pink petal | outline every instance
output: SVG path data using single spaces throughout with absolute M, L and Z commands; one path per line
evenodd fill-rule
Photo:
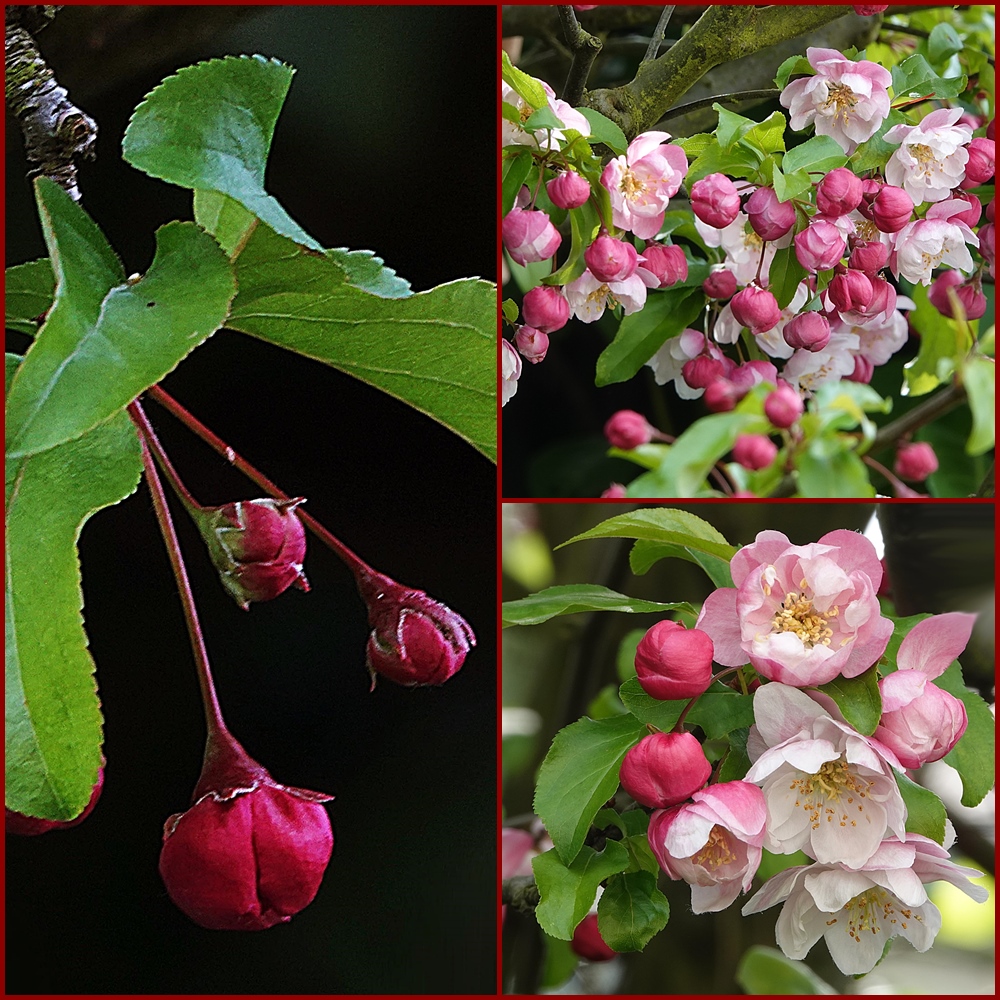
M 649 131 L 639 135 L 628 145 L 626 156 L 629 164 L 633 164 L 660 145 L 668 141 L 672 137 L 669 133 L 658 131 Z
M 697 620 L 696 627 L 709 635 L 713 642 L 715 662 L 725 666 L 739 666 L 749 661 L 741 643 L 740 624 L 736 606 L 737 591 L 733 588 L 720 588 L 707 597 Z
M 731 561 L 731 572 L 735 585 L 739 587 L 752 570 L 763 564 L 774 563 L 791 544 L 787 536 L 778 531 L 767 530 L 758 533 L 754 542 L 738 550 Z
M 898 670 L 882 679 L 879 684 L 882 700 L 882 707 L 883 713 L 896 711 L 905 707 L 923 694 L 928 678 L 921 670 Z
M 837 546 L 839 550 L 835 557 L 837 563 L 848 575 L 858 569 L 871 579 L 873 587 L 876 591 L 882 578 L 882 566 L 874 547 L 870 540 L 860 533 L 844 529 L 837 529 L 819 538 L 819 544 Z
M 774 747 L 804 732 L 811 732 L 813 721 L 826 715 L 825 711 L 801 691 L 783 684 L 772 682 L 762 686 L 755 692 L 753 704 L 755 719 L 759 732 L 769 747 Z
M 976 615 L 959 612 L 951 612 L 931 617 L 919 622 L 902 641 L 897 657 L 898 669 L 914 669 L 922 671 L 929 679 L 939 676 L 965 648 L 969 640 Z

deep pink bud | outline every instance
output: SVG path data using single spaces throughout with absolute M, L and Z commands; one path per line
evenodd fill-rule
M 879 5 L 858 4 L 852 5 L 856 14 L 863 16 L 869 16 L 881 13 L 887 9 L 889 5 Z
M 824 349 L 830 340 L 831 332 L 828 320 L 819 312 L 812 311 L 799 314 L 786 323 L 782 331 L 783 338 L 787 344 L 795 349 L 802 349 L 810 351 L 816 351 Z
M 550 259 L 555 253 L 561 243 L 562 237 L 552 224 L 548 215 L 544 211 L 514 208 L 502 221 L 502 237 L 504 245 L 512 259 L 520 265 Z
M 737 403 L 747 394 L 728 379 L 719 378 L 710 383 L 706 388 L 702 398 L 707 408 L 713 412 L 728 412 L 734 409 Z
M 720 173 L 713 173 L 693 184 L 690 193 L 690 199 L 693 212 L 704 223 L 715 228 L 724 228 L 735 220 L 740 211 L 740 197 L 735 185 L 731 179 Z
M 986 138 L 991 140 L 995 140 L 995 127 L 994 125 L 995 119 L 991 119 L 987 125 L 986 132 Z
M 978 229 L 977 233 L 980 243 L 979 250 L 984 259 L 988 261 L 991 265 L 991 274 L 995 259 L 995 226 L 993 222 L 989 222 Z
M 740 324 L 747 327 L 755 334 L 763 333 L 774 328 L 781 319 L 781 313 L 774 295 L 770 292 L 751 284 L 740 291 L 731 299 L 730 306 L 733 315 Z
M 854 362 L 854 368 L 852 372 L 844 377 L 847 380 L 865 384 L 870 383 L 874 370 L 874 364 L 866 355 L 855 355 Z
M 584 258 L 592 274 L 601 282 L 624 281 L 635 272 L 638 260 L 637 252 L 631 244 L 611 237 L 605 232 L 596 238 L 584 253 Z
M 646 736 L 626 753 L 621 765 L 620 782 L 625 791 L 640 804 L 654 808 L 664 808 L 682 802 L 707 783 L 712 768 L 698 740 L 690 732 L 672 733 L 661 733 Z
M 934 281 L 928 291 L 928 298 L 938 311 L 947 317 L 953 317 L 954 313 L 947 289 L 953 287 L 968 319 L 979 319 L 986 313 L 987 301 L 981 289 L 973 283 L 964 283 L 961 272 L 950 270 L 941 273 Z
M 367 643 L 367 665 L 374 690 L 377 675 L 381 675 L 405 687 L 441 685 L 460 669 L 470 648 L 476 645 L 474 633 L 464 618 L 442 603 L 434 600 L 422 591 L 410 589 L 377 572 L 365 570 L 358 577 L 359 593 L 368 606 L 369 625 L 373 628 Z
M 986 183 L 995 173 L 995 143 L 993 139 L 974 137 L 967 148 L 968 154 L 965 178 L 960 185 L 963 189 L 972 188 Z
M 568 321 L 570 313 L 569 303 L 560 290 L 552 286 L 541 285 L 526 291 L 522 304 L 522 317 L 525 324 L 545 333 L 552 333 L 564 327 Z
M 883 182 L 876 178 L 867 178 L 862 180 L 862 200 L 858 207 L 858 212 L 871 221 L 873 217 L 871 207 L 874 200 L 883 186 Z
M 605 943 L 598 930 L 598 918 L 596 912 L 585 916 L 575 929 L 570 945 L 573 952 L 583 958 L 593 962 L 600 962 L 607 961 L 615 957 L 618 953 Z
M 924 671 L 917 669 L 902 669 L 889 674 L 878 682 L 884 710 L 878 726 L 873 736 L 892 750 L 905 768 L 917 768 L 928 762 L 939 760 L 951 750 L 965 732 L 968 722 L 967 712 L 962 702 L 930 681 Z
M 530 326 L 524 325 L 519 327 L 515 336 L 515 340 L 518 350 L 525 359 L 532 363 L 538 363 L 544 360 L 549 346 L 549 339 L 547 334 Z
M 858 241 L 854 245 L 849 258 L 849 268 L 863 271 L 870 275 L 874 274 L 884 267 L 888 260 L 889 251 L 887 246 L 879 241 Z
M 727 269 L 712 271 L 702 283 L 702 289 L 707 297 L 715 299 L 727 299 L 734 295 L 738 285 L 735 275 Z
M 804 404 L 798 392 L 786 382 L 780 381 L 775 390 L 765 398 L 764 411 L 766 417 L 776 428 L 787 428 L 792 426 L 802 415 L 804 411 Z
M 682 368 L 682 376 L 687 385 L 696 389 L 704 389 L 714 380 L 725 375 L 726 367 L 723 361 L 705 355 L 701 355 L 685 363 Z
M 848 168 L 841 167 L 833 170 L 819 181 L 816 190 L 816 206 L 821 214 L 832 217 L 837 217 L 848 214 L 859 206 L 862 200 L 863 188 L 861 179 Z
M 70 829 L 82 823 L 93 811 L 100 797 L 104 781 L 104 764 L 102 760 L 97 779 L 88 802 L 82 812 L 73 819 L 65 821 L 51 820 L 30 816 L 5 808 L 5 833 L 23 836 L 34 836 L 53 831 Z
M 751 226 L 762 240 L 771 241 L 779 239 L 790 231 L 794 225 L 796 217 L 794 207 L 790 201 L 780 202 L 772 188 L 760 187 L 751 194 L 746 204 L 746 210 Z
M 227 591 L 245 611 L 251 602 L 271 600 L 293 586 L 306 592 L 310 589 L 302 565 L 306 547 L 304 526 L 295 511 L 305 498 L 283 501 L 264 498 L 226 504 L 216 508 L 197 508 L 192 515 L 207 545 L 214 564 Z
M 963 223 L 971 228 L 978 224 L 983 212 L 982 204 L 976 196 L 968 191 L 954 191 L 952 200 L 960 200 L 965 202 L 970 206 L 965 211 L 951 215 L 949 221 L 956 223 Z
M 886 184 L 881 187 L 871 204 L 871 219 L 882 232 L 887 233 L 898 232 L 910 221 L 914 206 L 913 201 L 904 189 Z
M 277 784 L 263 767 L 249 757 L 238 743 L 224 730 L 209 737 L 203 769 L 188 811 L 171 816 L 165 823 L 159 869 L 170 898 L 188 917 L 205 928 L 223 930 L 260 930 L 288 921 L 314 899 L 333 850 L 331 823 L 323 804 L 333 796 Z
M 688 264 L 687 259 L 682 248 L 676 245 L 665 245 L 653 243 L 648 243 L 639 259 L 640 266 L 654 275 L 659 281 L 658 287 L 664 288 L 686 280 L 688 276 Z
M 608 488 L 601 493 L 601 498 L 612 499 L 626 499 L 627 493 L 625 486 L 619 483 L 613 482 Z
M 763 382 L 777 383 L 777 371 L 775 366 L 772 362 L 763 360 L 748 361 L 734 368 L 726 375 L 744 396 L 755 386 Z
M 664 700 L 689 699 L 705 692 L 711 681 L 714 647 L 711 639 L 703 630 L 687 629 L 676 621 L 664 620 L 651 627 L 639 642 L 635 657 L 635 668 L 640 686 L 652 697 Z
M 995 210 L 995 198 L 994 196 L 986 206 L 986 217 L 989 222 L 994 222 Z
M 630 450 L 651 441 L 654 429 L 641 414 L 630 410 L 620 410 L 613 414 L 604 425 L 604 434 L 611 446 L 624 450 Z
M 740 465 L 748 470 L 755 471 L 762 469 L 770 465 L 778 455 L 778 448 L 770 439 L 762 435 L 752 435 L 744 434 L 737 437 L 732 452 L 734 460 Z
M 849 269 L 842 273 L 836 274 L 830 283 L 828 293 L 831 300 L 841 312 L 845 312 L 863 309 L 870 303 L 873 295 L 873 288 L 871 280 L 863 271 Z
M 898 448 L 894 466 L 895 473 L 902 478 L 917 482 L 922 481 L 937 470 L 938 462 L 933 448 L 928 442 L 912 442 L 901 444 Z
M 551 201 L 558 207 L 564 209 L 573 209 L 582 206 L 590 198 L 591 190 L 589 182 L 579 174 L 571 170 L 565 170 L 546 184 L 546 191 Z
M 842 259 L 846 251 L 846 242 L 838 229 L 832 224 L 821 219 L 814 218 L 808 227 L 794 236 L 795 253 L 800 264 L 808 271 L 813 273 L 831 268 Z

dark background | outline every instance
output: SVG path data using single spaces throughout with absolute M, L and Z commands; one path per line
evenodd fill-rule
M 408 690 L 383 681 L 371 695 L 363 658 L 368 622 L 350 576 L 329 550 L 311 540 L 305 566 L 313 589 L 241 611 L 222 589 L 192 524 L 174 507 L 224 713 L 234 734 L 279 782 L 333 793 L 334 854 L 317 899 L 289 923 L 258 934 L 203 930 L 172 906 L 156 871 L 163 821 L 187 807 L 200 767 L 205 732 L 195 673 L 176 592 L 146 489 L 87 523 L 80 544 L 87 626 L 105 718 L 106 783 L 100 805 L 80 828 L 33 838 L 7 837 L 7 993 L 493 993 L 495 986 L 495 467 L 460 439 L 420 414 L 346 375 L 248 337 L 223 331 L 191 355 L 163 385 L 287 492 L 308 497 L 308 510 L 377 568 L 450 604 L 470 621 L 480 641 L 462 671 L 441 688 Z M 70 96 L 100 124 L 97 161 L 80 169 L 82 200 L 132 273 L 149 266 L 156 226 L 191 215 L 190 193 L 139 174 L 120 159 L 121 137 L 133 108 L 164 76 L 199 59 L 258 52 L 298 67 L 269 157 L 267 188 L 323 245 L 373 249 L 418 291 L 463 276 L 495 278 L 494 215 L 495 8 L 487 7 L 65 8 L 38 39 Z M 202 503 L 216 505 L 259 493 L 152 401 L 146 408 L 185 482 Z M 16 126 L 7 121 L 7 265 L 45 255 Z

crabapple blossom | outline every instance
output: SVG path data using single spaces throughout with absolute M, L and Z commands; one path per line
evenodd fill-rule
M 928 292 L 928 298 L 939 312 L 948 317 L 954 316 L 954 310 L 947 289 L 953 288 L 967 319 L 979 319 L 986 313 L 987 300 L 979 285 L 963 282 L 961 274 L 957 271 L 949 270 L 941 273 L 933 282 Z
M 502 118 L 502 146 L 517 144 L 536 146 L 541 150 L 560 149 L 565 139 L 564 130 L 557 128 L 540 130 L 533 135 L 522 127 L 535 111 L 517 92 L 504 81 L 501 92 L 502 100 L 516 108 L 519 120 L 516 124 L 506 118 Z M 564 101 L 556 97 L 555 93 L 549 84 L 541 80 L 536 80 L 546 94 L 548 107 L 560 121 L 565 129 L 575 130 L 584 136 L 590 135 L 590 125 L 586 118 Z
M 764 414 L 774 427 L 785 429 L 792 426 L 804 413 L 804 405 L 799 393 L 784 381 L 779 381 L 775 390 L 766 397 L 764 403 Z
M 979 228 L 978 235 L 980 243 L 980 251 L 985 260 L 989 261 L 990 267 L 990 273 L 995 279 L 995 226 L 993 221 Z
M 814 218 L 807 228 L 796 234 L 794 238 L 795 252 L 799 263 L 808 271 L 812 273 L 831 268 L 842 259 L 846 251 L 846 242 L 838 227 L 823 219 Z
M 642 415 L 633 410 L 620 410 L 613 414 L 604 425 L 604 434 L 610 445 L 623 450 L 630 450 L 651 441 L 654 429 Z
M 715 299 L 727 299 L 734 295 L 738 286 L 736 277 L 731 270 L 723 269 L 713 269 L 702 283 L 702 289 L 707 297 Z
M 688 261 L 681 246 L 648 243 L 639 259 L 639 266 L 655 277 L 657 283 L 654 287 L 664 288 L 686 280 L 688 276 Z
M 861 202 L 863 189 L 861 179 L 852 171 L 845 167 L 839 167 L 824 176 L 816 186 L 816 203 L 818 211 L 823 215 L 833 217 L 845 215 L 857 208 Z
M 704 692 L 711 682 L 713 651 L 711 639 L 699 629 L 687 629 L 676 621 L 664 620 L 652 626 L 638 643 L 635 658 L 635 667 L 638 681 L 643 690 L 652 697 L 663 700 L 690 699 Z
M 506 404 L 517 392 L 517 381 L 521 375 L 522 365 L 520 356 L 511 344 L 505 339 L 501 339 L 502 362 L 500 383 L 502 406 Z
M 956 191 L 953 198 L 947 201 L 935 203 L 928 211 L 926 217 L 933 218 L 947 218 L 957 224 L 963 223 L 970 228 L 978 224 L 983 212 L 982 204 L 975 195 L 967 191 Z M 965 202 L 968 207 L 959 211 L 958 201 Z M 938 212 L 946 206 L 949 210 L 947 216 Z
M 745 207 L 752 228 L 762 240 L 771 241 L 777 240 L 788 234 L 795 224 L 796 218 L 795 208 L 790 201 L 780 202 L 772 188 L 760 187 L 749 196 Z
M 838 676 L 855 677 L 875 663 L 884 651 L 894 628 L 890 620 L 882 617 L 876 594 L 883 570 L 871 542 L 862 535 L 840 529 L 824 535 L 818 542 L 802 546 L 792 545 L 781 531 L 761 531 L 754 542 L 737 551 L 730 564 L 735 587 L 718 589 L 706 598 L 696 626 L 709 634 L 715 645 L 715 661 L 725 666 L 739 666 L 749 661 L 762 676 L 798 687 L 823 684 Z
M 502 224 L 502 239 L 507 252 L 515 262 L 521 265 L 550 259 L 555 253 L 562 241 L 561 235 L 552 224 L 548 215 L 540 210 L 527 210 L 514 207 L 504 218 Z
M 763 333 L 774 328 L 781 319 L 781 313 L 774 295 L 767 290 L 754 285 L 748 285 L 734 296 L 729 305 L 735 319 L 743 326 L 748 327 L 753 334 Z
M 957 224 L 940 219 L 927 218 L 907 224 L 898 235 L 895 248 L 890 254 L 890 268 L 895 276 L 901 276 L 913 283 L 930 284 L 933 270 L 944 262 L 965 273 L 972 273 L 974 264 L 966 242 L 971 239 L 974 245 L 979 246 L 979 239 L 968 231 L 964 232 Z
M 580 207 L 588 201 L 591 191 L 589 182 L 577 172 L 570 170 L 564 170 L 546 184 L 546 191 L 551 201 L 558 207 L 564 209 L 572 209 Z
M 782 377 L 805 393 L 811 393 L 824 384 L 844 378 L 854 370 L 854 361 L 853 352 L 857 351 L 860 345 L 859 337 L 853 333 L 838 332 L 832 333 L 825 347 L 812 350 L 797 350 L 785 364 L 782 371 Z
M 726 253 L 725 265 L 735 276 L 738 284 L 747 285 L 755 280 L 760 265 L 760 281 L 766 281 L 770 264 L 777 250 L 775 243 L 765 243 L 748 225 L 748 216 L 741 211 L 732 223 L 721 229 L 713 228 L 696 218 L 695 226 L 707 247 L 721 247 Z
M 859 270 L 848 269 L 835 275 L 829 286 L 828 293 L 830 299 L 839 311 L 849 311 L 865 308 L 871 301 L 873 294 L 872 282 L 864 272 Z
M 905 836 L 906 809 L 892 770 L 902 768 L 892 751 L 874 739 L 863 736 L 842 720 L 832 700 L 817 692 L 813 695 L 781 683 L 763 684 L 752 696 L 755 722 L 748 737 L 747 752 L 753 763 L 743 780 L 762 786 L 768 815 L 764 847 L 775 854 L 791 854 L 800 849 L 822 863 L 839 862 L 856 869 L 870 859 L 889 830 L 901 837 Z
M 689 732 L 671 733 L 658 732 L 646 736 L 627 752 L 622 762 L 619 777 L 623 789 L 642 805 L 654 808 L 665 808 L 682 802 L 707 783 L 712 769 L 697 738 Z
M 617 483 L 611 483 L 608 488 L 601 493 L 601 498 L 606 499 L 622 499 L 626 498 L 627 494 L 626 490 L 623 484 Z
M 763 795 L 757 786 L 742 780 L 711 785 L 692 794 L 692 802 L 653 812 L 648 829 L 648 843 L 661 868 L 674 880 L 684 880 L 692 886 L 692 909 L 694 913 L 717 912 L 729 906 L 742 891 L 747 893 L 761 861 L 766 817 L 766 807 Z
M 966 165 L 966 176 L 959 186 L 968 189 L 985 183 L 995 174 L 995 141 L 980 137 L 976 137 L 971 140 L 967 150 L 969 159 Z
M 585 916 L 575 929 L 570 944 L 572 951 L 588 961 L 597 962 L 607 961 L 613 958 L 618 954 L 601 937 L 598 927 L 598 917 L 596 913 L 590 913 Z
M 722 173 L 713 173 L 693 183 L 690 193 L 691 206 L 696 218 L 712 228 L 721 229 L 731 224 L 740 213 L 740 197 L 734 182 Z
M 732 411 L 740 400 L 745 396 L 746 392 L 734 385 L 729 379 L 719 378 L 708 385 L 704 391 L 704 399 L 706 407 L 714 413 Z
M 854 356 L 854 366 L 852 371 L 844 377 L 846 380 L 864 384 L 869 384 L 874 373 L 874 364 L 868 357 L 860 354 Z
M 822 936 L 836 965 L 845 975 L 865 975 L 880 961 L 889 937 L 904 936 L 920 953 L 929 950 L 941 925 L 941 914 L 928 897 L 923 884 L 935 881 L 947 881 L 979 903 L 987 900 L 988 890 L 968 880 L 982 873 L 950 862 L 947 849 L 920 834 L 909 833 L 903 838 L 887 837 L 868 861 L 853 870 L 841 863 L 822 863 L 789 868 L 770 879 L 742 909 L 743 916 L 756 913 L 783 902 L 775 929 L 776 942 L 787 957 L 802 960 Z
M 626 153 L 610 161 L 602 173 L 601 182 L 610 193 L 614 226 L 632 232 L 641 239 L 650 239 L 656 236 L 662 226 L 664 213 L 671 198 L 677 193 L 688 167 L 684 151 L 678 146 L 667 144 L 670 136 L 667 132 L 652 131 L 639 134 L 627 147 Z
M 716 379 L 727 376 L 736 366 L 728 357 L 721 360 L 707 355 L 702 355 L 685 363 L 682 369 L 682 374 L 685 381 L 690 387 L 704 389 Z
M 632 244 L 612 238 L 603 230 L 584 252 L 584 258 L 591 273 L 601 282 L 616 282 L 625 280 L 635 273 L 638 263 L 638 254 Z
M 518 328 L 515 337 L 516 346 L 521 355 L 531 363 L 538 363 L 544 360 L 549 346 L 549 338 L 545 332 L 529 326 L 523 325 Z
M 904 316 L 897 310 L 893 310 L 887 314 L 878 314 L 872 317 L 862 317 L 846 318 L 849 314 L 842 316 L 840 322 L 835 324 L 834 331 L 837 335 L 846 334 L 857 337 L 856 346 L 849 350 L 856 360 L 861 355 L 874 366 L 884 365 L 893 354 L 905 344 L 908 338 L 908 325 Z M 915 303 L 901 296 L 898 301 L 900 308 L 913 309 Z
M 853 7 L 855 13 L 861 16 L 871 16 L 885 11 L 889 5 L 854 4 Z
M 895 233 L 902 229 L 911 219 L 914 206 L 913 200 L 906 190 L 886 183 L 879 190 L 868 206 L 870 218 L 882 233 Z
M 808 124 L 814 124 L 817 135 L 829 135 L 849 154 L 854 152 L 858 144 L 872 137 L 889 114 L 890 104 L 887 88 L 891 82 L 891 75 L 885 68 L 867 60 L 852 61 L 836 50 L 812 47 L 806 49 L 806 56 L 817 75 L 793 81 L 786 86 L 780 96 L 780 103 L 790 111 L 790 127 L 801 132 Z
M 778 448 L 770 439 L 763 435 L 750 435 L 744 434 L 737 437 L 732 450 L 734 460 L 740 465 L 748 470 L 755 471 L 765 468 L 771 464 L 777 456 Z
M 782 332 L 784 340 L 790 347 L 807 351 L 819 351 L 826 347 L 830 340 L 831 332 L 829 321 L 820 312 L 810 311 L 796 316 L 786 323 Z
M 777 371 L 773 363 L 765 360 L 758 360 L 744 363 L 733 370 L 729 377 L 734 386 L 745 396 L 754 386 L 766 382 L 776 385 L 777 379 Z
M 705 335 L 699 331 L 688 328 L 675 337 L 669 338 L 653 356 L 646 363 L 652 370 L 657 384 L 662 385 L 673 379 L 678 396 L 683 399 L 692 399 L 699 398 L 705 390 L 691 388 L 683 379 L 683 367 L 686 362 L 701 355 L 707 348 L 711 356 L 721 358 L 723 354 L 711 345 L 707 345 Z
M 647 288 L 638 271 L 623 281 L 601 282 L 588 269 L 577 279 L 565 286 L 564 291 L 570 306 L 571 315 L 586 323 L 594 322 L 603 315 L 605 308 L 621 304 L 624 315 L 629 315 L 640 310 L 645 305 Z
M 569 318 L 569 304 L 559 289 L 551 286 L 539 285 L 525 293 L 522 304 L 522 316 L 526 324 L 545 333 L 552 333 L 565 326 Z
M 831 314 L 831 323 L 837 314 L 847 324 L 855 323 L 863 325 L 871 322 L 888 323 L 895 311 L 898 305 L 902 306 L 910 300 L 897 296 L 895 287 L 882 276 L 867 276 L 871 289 L 871 298 L 863 306 L 860 301 L 849 303 L 853 308 L 845 308 L 838 306 L 830 289 L 824 293 L 823 300 Z
M 969 155 L 967 147 L 972 137 L 972 128 L 966 124 L 957 124 L 963 113 L 961 108 L 941 108 L 929 113 L 916 125 L 899 124 L 889 129 L 884 136 L 886 142 L 900 144 L 885 166 L 885 177 L 889 184 L 903 188 L 915 204 L 946 200 L 964 179 Z
M 938 462 L 932 446 L 926 442 L 911 442 L 902 444 L 898 448 L 894 466 L 894 470 L 899 477 L 915 481 L 922 481 L 938 469 Z
M 848 262 L 848 266 L 853 269 L 860 270 L 871 276 L 886 266 L 889 254 L 889 249 L 887 245 L 879 241 L 870 241 L 863 240 L 854 242 Z

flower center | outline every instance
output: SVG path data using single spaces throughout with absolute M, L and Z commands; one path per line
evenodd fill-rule
M 708 842 L 692 859 L 693 863 L 713 871 L 718 868 L 732 863 L 738 859 L 731 849 L 727 830 L 715 824 L 710 832 Z
M 744 231 L 743 240 L 744 246 L 747 250 L 754 251 L 760 250 L 763 246 L 763 240 L 753 231 Z
M 774 614 L 772 626 L 774 632 L 791 632 L 797 635 L 809 649 L 817 645 L 829 645 L 834 632 L 828 626 L 827 617 L 836 617 L 839 613 L 839 608 L 835 606 L 827 612 L 825 617 L 814 610 L 811 600 L 803 593 L 788 592 L 785 597 L 783 604 Z
M 789 786 L 789 790 L 796 793 L 795 806 L 807 812 L 813 830 L 817 830 L 823 817 L 830 824 L 836 819 L 841 827 L 857 827 L 857 819 L 850 817 L 854 810 L 864 815 L 864 802 L 875 780 L 865 780 L 851 770 L 847 760 L 840 759 L 825 762 L 817 773 L 795 778 Z
M 882 924 L 895 925 L 905 930 L 909 920 L 922 921 L 922 916 L 907 907 L 903 907 L 895 897 L 880 887 L 873 887 L 850 900 L 843 908 L 847 934 L 856 942 L 860 943 L 862 934 L 870 933 L 876 935 L 882 932 Z M 840 922 L 840 917 L 836 916 L 826 921 L 827 926 L 832 926 Z
M 646 185 L 631 169 L 626 169 L 623 174 L 620 184 L 620 189 L 626 200 L 633 201 L 638 199 L 646 190 Z
M 592 303 L 598 307 L 607 306 L 613 308 L 616 304 L 608 284 L 601 284 L 598 288 L 591 292 L 586 297 L 586 301 Z
M 856 235 L 867 242 L 871 242 L 878 241 L 881 234 L 874 222 L 867 220 L 860 220 L 855 223 L 856 229 Z
M 911 155 L 921 164 L 936 163 L 936 158 L 933 150 L 929 146 L 919 143 L 913 143 L 908 146 Z
M 838 117 L 842 118 L 845 127 L 848 123 L 850 113 L 857 103 L 858 97 L 847 85 L 840 83 L 830 83 L 828 87 L 828 96 L 823 105 L 824 109 L 833 107 L 832 119 L 836 122 Z

